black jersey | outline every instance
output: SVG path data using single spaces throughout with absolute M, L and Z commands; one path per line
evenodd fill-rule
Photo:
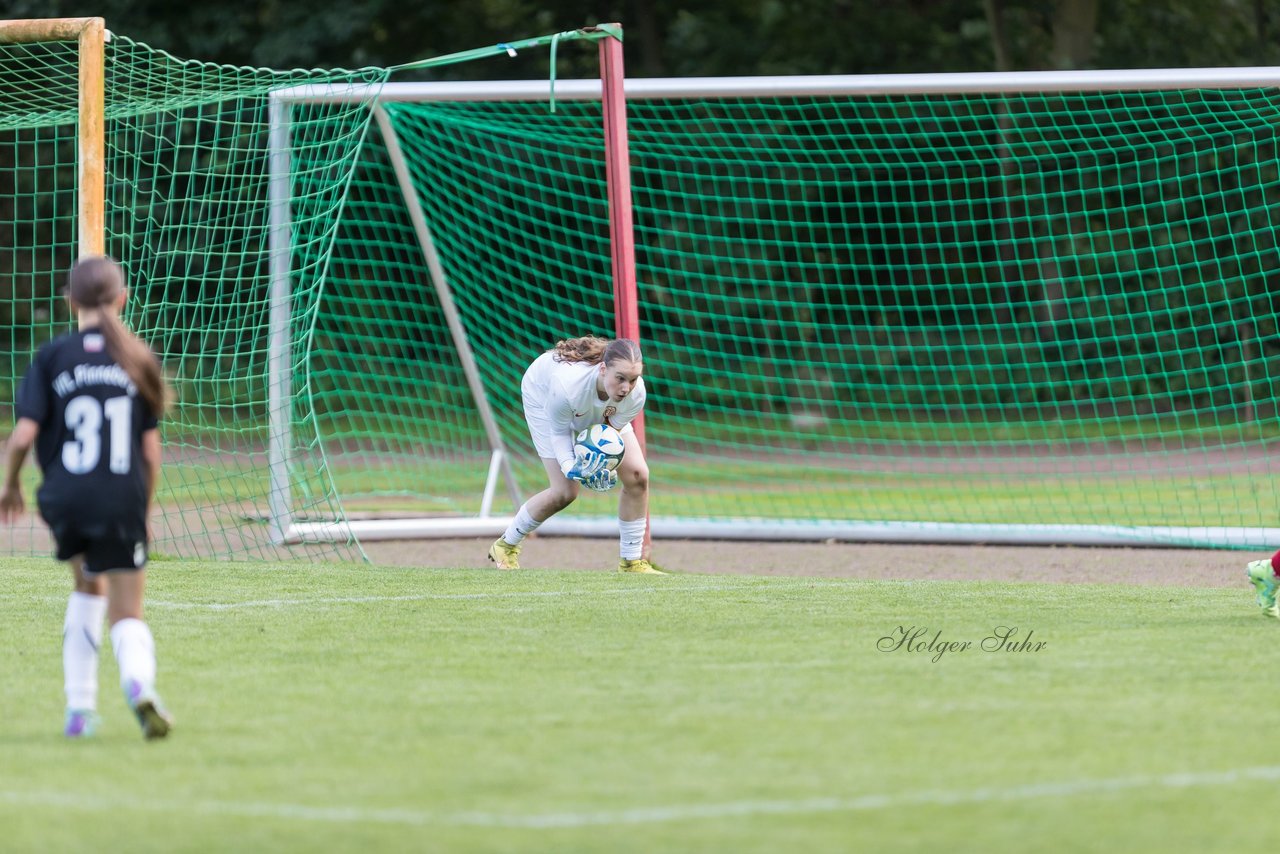
M 157 427 L 157 418 L 126 372 L 107 354 L 102 333 L 91 327 L 57 337 L 40 348 L 22 380 L 16 399 L 16 416 L 33 419 L 40 426 L 35 452 L 44 476 L 37 496 L 41 507 L 56 507 L 99 518 L 144 518 L 147 501 L 146 463 L 141 454 L 143 432 Z

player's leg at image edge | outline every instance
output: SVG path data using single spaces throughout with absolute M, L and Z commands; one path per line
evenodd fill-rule
M 1248 563 L 1246 569 L 1246 574 L 1256 591 L 1258 604 L 1264 616 L 1275 618 L 1280 618 L 1280 607 L 1277 603 L 1277 591 L 1280 586 L 1280 578 L 1276 578 L 1275 557 L 1257 560 Z

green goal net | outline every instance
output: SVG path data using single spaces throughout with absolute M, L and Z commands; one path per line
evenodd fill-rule
M 845 78 L 627 81 L 627 115 L 640 322 L 650 400 L 645 413 L 654 536 L 1163 544 L 1263 549 L 1280 541 L 1274 445 L 1279 344 L 1271 286 L 1280 269 L 1272 224 L 1280 197 L 1276 80 L 1255 69 L 1229 79 L 1212 71 Z M 106 249 L 126 265 L 132 290 L 125 318 L 162 356 L 178 400 L 163 429 L 166 458 L 155 523 L 160 553 L 240 557 L 359 556 L 361 540 L 382 536 L 494 535 L 544 477 L 523 423 L 518 384 L 526 364 L 561 337 L 613 334 L 617 314 L 600 82 L 386 84 L 388 69 L 277 72 L 182 61 L 117 35 L 106 50 Z M 76 51 L 71 43 L 0 44 L 0 228 L 0 336 L 7 338 L 0 402 L 6 408 L 35 347 L 70 325 L 57 293 L 76 246 Z M 616 497 L 587 495 L 542 530 L 615 535 Z M 6 541 L 10 554 L 48 550 L 34 516 Z
M 1280 105 L 1272 79 L 1230 84 L 1189 71 L 1164 80 L 1100 73 L 1064 83 L 1052 75 L 979 75 L 961 92 L 955 77 L 857 79 L 627 81 L 641 323 L 650 396 L 647 418 L 654 535 L 1149 544 L 1264 548 L 1278 540 L 1275 388 L 1280 353 L 1272 291 L 1280 266 L 1273 226 L 1280 190 L 1274 128 Z M 382 104 L 419 204 L 517 476 L 529 490 L 543 485 L 518 406 L 519 374 L 556 338 L 613 331 L 608 212 L 598 84 L 564 80 L 558 84 L 390 85 Z M 452 350 L 429 350 L 447 332 L 381 141 L 373 140 L 362 163 L 371 193 L 347 209 L 328 286 L 345 297 L 330 309 L 365 313 L 378 344 L 433 375 L 371 410 L 356 433 L 414 447 L 413 463 L 379 482 L 428 512 L 477 510 L 489 452 Z M 609 523 L 614 501 L 588 496 L 564 515 Z M 368 382 L 401 389 L 407 373 L 384 362 Z M 425 399 L 456 402 L 444 419 L 417 419 Z M 349 355 L 335 351 L 329 365 L 351 367 Z
M 282 146 L 272 138 L 272 92 L 304 84 L 321 84 L 361 92 L 341 103 L 292 108 L 287 145 L 291 166 L 279 195 L 290 208 L 286 261 L 293 286 L 284 311 L 294 372 L 306 390 L 308 344 L 323 290 L 334 232 L 369 121 L 369 105 L 386 70 L 278 72 L 183 61 L 118 35 L 107 42 L 105 57 L 105 247 L 127 270 L 130 295 L 124 319 L 160 355 L 175 392 L 175 405 L 162 427 L 165 459 L 153 517 L 155 548 L 161 555 L 272 557 L 286 554 L 267 537 L 268 379 L 272 196 L 270 160 Z M 0 45 L 0 313 L 0 415 L 10 429 L 15 386 L 39 344 L 72 327 L 59 292 L 77 247 L 78 54 L 75 42 L 48 41 Z M 287 403 L 293 430 L 289 455 L 295 512 L 329 516 L 341 512 L 309 397 L 296 393 Z M 34 511 L 35 469 L 24 474 L 31 513 L 3 539 L 8 553 L 49 553 L 49 540 Z M 358 557 L 358 546 L 351 540 L 312 546 L 307 553 Z

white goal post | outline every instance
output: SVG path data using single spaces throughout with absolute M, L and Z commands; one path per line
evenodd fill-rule
M 442 307 L 492 452 L 479 515 L 471 518 L 425 518 L 313 521 L 294 519 L 290 507 L 289 447 L 291 378 L 289 207 L 289 118 L 291 105 L 362 101 L 362 93 L 347 87 L 305 86 L 272 94 L 271 218 L 272 298 L 269 371 L 270 408 L 271 530 L 274 542 L 290 543 L 354 539 L 360 540 L 492 536 L 502 532 L 511 517 L 492 513 L 494 495 L 503 487 L 516 507 L 523 499 L 478 372 L 470 342 L 453 306 L 452 286 L 440 264 L 393 126 L 379 105 L 373 108 L 431 277 L 430 284 Z M 676 79 L 626 79 L 626 100 L 653 98 L 722 99 L 744 97 L 1095 92 L 1270 87 L 1280 85 L 1280 68 L 1210 68 L 1098 71 Z M 1236 548 L 1269 548 L 1280 542 L 1280 527 L 1075 525 L 1035 524 L 1004 525 L 906 521 L 839 521 L 744 518 L 734 520 L 654 517 L 649 528 L 654 538 L 1103 545 L 1112 546 L 1172 546 L 1207 543 Z M 591 100 L 603 97 L 600 80 L 424 83 L 389 83 L 381 87 L 380 102 L 516 101 Z M 584 536 L 616 536 L 615 520 L 554 517 L 539 530 L 544 533 Z

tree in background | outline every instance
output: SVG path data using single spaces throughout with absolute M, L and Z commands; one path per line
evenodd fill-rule
M 628 72 L 634 76 L 681 76 L 930 72 L 1104 67 L 1109 68 L 1280 64 L 1280 47 L 1269 41 L 1274 16 L 1265 0 L 1055 0 L 717 0 L 615 0 L 585 4 L 577 0 L 493 0 L 407 3 L 380 0 L 273 0 L 176 4 L 159 0 L 1 0 L 0 18 L 100 15 L 117 31 L 183 58 L 279 68 L 394 64 L 605 21 L 619 21 L 627 28 Z M 545 53 L 517 64 L 500 60 L 436 70 L 435 76 L 538 77 L 549 72 Z M 595 59 L 587 50 L 560 51 L 557 73 L 563 76 L 593 76 Z

